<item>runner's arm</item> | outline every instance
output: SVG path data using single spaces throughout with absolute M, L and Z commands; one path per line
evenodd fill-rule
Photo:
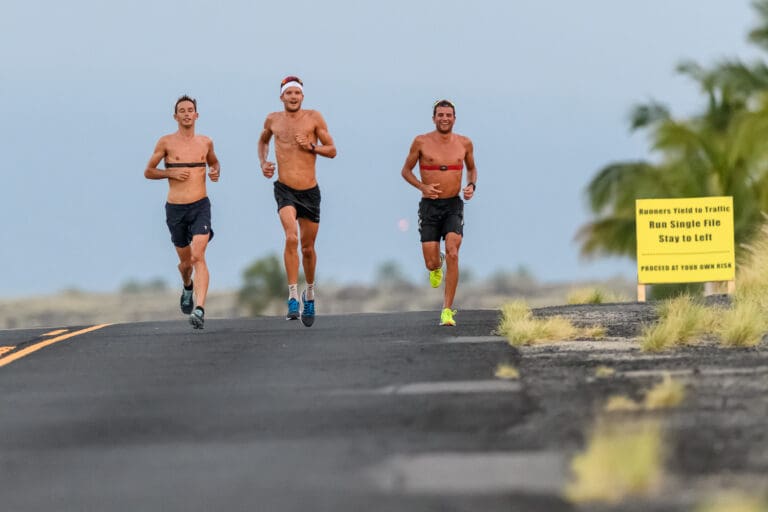
M 169 178 L 169 172 L 157 168 L 157 167 L 166 155 L 164 140 L 162 137 L 157 143 L 152 155 L 150 158 L 144 173 L 145 178 L 156 180 Z
M 209 166 L 209 172 L 208 174 L 211 181 L 216 182 L 219 180 L 220 172 L 220 163 L 215 153 L 214 148 L 213 141 L 209 138 L 209 150 L 207 156 L 207 162 Z
M 476 188 L 476 184 L 478 176 L 478 172 L 475 164 L 473 150 L 473 144 L 471 140 L 467 138 L 466 141 L 466 149 L 465 162 L 467 169 L 467 185 L 464 189 L 464 199 L 468 200 L 472 198 Z
M 273 177 L 276 168 L 274 163 L 267 160 L 269 148 L 269 143 L 272 136 L 271 123 L 272 125 L 272 119 L 271 115 L 268 115 L 264 123 L 264 128 L 258 139 L 257 152 L 260 163 L 260 167 L 264 176 L 269 179 Z
M 413 141 L 401 172 L 402 177 L 411 185 L 422 191 L 423 183 L 414 175 L 413 170 L 420 156 L 420 152 L 421 144 L 418 136 Z
M 421 181 L 414 175 L 413 170 L 421 155 L 421 139 L 418 135 L 414 140 L 412 144 L 401 173 L 403 177 L 407 182 L 421 191 L 423 197 L 431 199 L 435 199 L 439 197 L 440 191 L 439 185 L 431 184 L 426 184 Z
M 317 118 L 316 134 L 318 139 L 321 144 L 315 145 L 312 151 L 317 155 L 329 158 L 333 158 L 338 154 L 333 140 L 328 131 L 327 125 L 321 114 L 317 112 Z

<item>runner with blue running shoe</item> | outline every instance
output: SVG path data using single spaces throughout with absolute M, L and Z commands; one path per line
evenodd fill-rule
M 284 106 L 284 111 L 271 113 L 266 118 L 263 130 L 258 141 L 258 155 L 262 172 L 267 179 L 271 179 L 277 170 L 278 177 L 274 184 L 274 193 L 279 217 L 285 233 L 284 261 L 288 283 L 287 320 L 300 319 L 305 326 L 310 327 L 315 320 L 315 277 L 316 261 L 315 242 L 319 227 L 321 194 L 316 178 L 316 156 L 335 158 L 336 149 L 324 119 L 318 111 L 302 109 L 303 98 L 303 83 L 298 77 L 288 76 L 280 83 L 280 98 Z M 301 296 L 302 307 L 300 312 L 298 288 L 299 262 L 298 245 L 301 245 L 301 260 L 307 285 Z M 276 164 L 268 160 L 269 144 L 274 135 Z

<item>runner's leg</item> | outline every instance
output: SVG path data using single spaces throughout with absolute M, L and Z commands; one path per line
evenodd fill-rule
M 289 285 L 294 285 L 298 283 L 299 264 L 298 249 L 299 238 L 298 237 L 297 216 L 295 207 L 291 206 L 285 206 L 279 210 L 279 215 L 281 223 L 285 233 L 284 264 Z
M 459 278 L 459 250 L 462 240 L 462 236 L 454 232 L 450 232 L 446 234 L 445 245 L 446 251 L 446 269 L 445 282 L 444 303 L 443 308 L 452 308 Z
M 209 284 L 209 273 L 205 256 L 206 249 L 210 238 L 209 234 L 193 235 L 192 241 L 189 247 L 191 256 L 191 262 L 194 269 L 195 282 L 194 283 L 196 302 L 197 306 L 204 308 Z
M 189 245 L 185 247 L 175 247 L 177 253 L 180 261 L 177 267 L 181 275 L 184 286 L 188 286 L 191 282 L 193 270 L 191 248 Z
M 300 236 L 302 256 L 302 266 L 304 270 L 305 279 L 308 284 L 314 284 L 315 280 L 315 272 L 317 259 L 315 249 L 315 242 L 319 228 L 319 224 L 311 221 L 305 218 L 299 218 L 298 221 L 300 229 Z
M 426 268 L 431 271 L 441 267 L 440 248 L 440 241 L 430 241 L 428 242 L 422 242 L 422 250 Z

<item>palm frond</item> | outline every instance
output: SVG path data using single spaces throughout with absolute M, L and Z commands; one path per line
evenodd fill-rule
M 610 164 L 601 169 L 588 185 L 586 192 L 591 210 L 595 213 L 599 213 L 615 201 L 612 200 L 624 192 L 635 188 L 634 184 L 644 180 L 644 176 L 652 172 L 653 165 L 643 161 L 619 162 Z
M 748 41 L 763 49 L 768 50 L 768 1 L 764 0 L 756 0 L 752 2 L 752 6 L 757 12 L 760 18 L 761 18 L 757 26 L 748 33 Z
M 630 112 L 630 126 L 632 131 L 651 126 L 660 122 L 668 120 L 671 116 L 668 108 L 664 105 L 653 100 L 648 103 L 635 105 Z
M 581 245 L 580 253 L 583 258 L 590 258 L 598 256 L 624 256 L 636 259 L 636 242 L 634 208 L 634 204 L 631 216 L 607 216 L 581 226 L 574 239 Z

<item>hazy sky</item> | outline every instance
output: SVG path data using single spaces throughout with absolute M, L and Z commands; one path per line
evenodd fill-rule
M 431 107 L 436 98 L 448 97 L 458 105 L 455 131 L 473 138 L 479 175 L 476 197 L 467 204 L 461 264 L 481 277 L 500 269 L 528 268 L 540 281 L 571 280 L 620 274 L 634 279 L 635 267 L 629 260 L 580 261 L 573 234 L 588 219 L 583 190 L 596 171 L 610 161 L 648 157 L 644 136 L 629 134 L 626 117 L 632 104 L 654 98 L 669 104 L 675 114 L 691 113 L 703 101 L 695 85 L 673 71 L 679 60 L 691 58 L 707 65 L 725 57 L 756 58 L 745 37 L 757 18 L 747 0 L 610 0 L 386 1 L 269 2 L 190 0 L 111 2 L 98 1 L 4 0 L 0 25 L 0 136 L 4 163 L 0 297 L 49 293 L 69 287 L 98 291 L 115 290 L 128 279 L 178 281 L 175 253 L 163 218 L 167 183 L 144 179 L 143 170 L 158 137 L 177 129 L 171 114 L 176 97 L 186 92 L 198 99 L 198 132 L 213 137 L 222 166 L 222 180 L 209 186 L 216 236 L 208 251 L 213 290 L 240 286 L 242 270 L 255 259 L 282 250 L 283 242 L 270 183 L 260 174 L 255 142 L 267 113 L 280 109 L 279 80 L 289 73 L 304 78 L 306 107 L 322 111 L 339 151 L 335 160 L 318 159 L 318 177 L 323 196 L 321 225 L 318 241 L 318 281 L 370 281 L 381 261 L 396 260 L 411 278 L 426 279 L 415 223 L 419 193 L 401 178 L 400 171 L 413 136 L 432 130 Z

